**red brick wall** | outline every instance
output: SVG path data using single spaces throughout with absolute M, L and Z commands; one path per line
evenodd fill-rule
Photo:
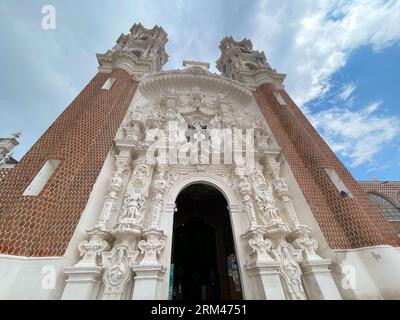
M 137 84 L 124 70 L 116 69 L 110 75 L 98 73 L 77 97 L 50 127 L 0 184 L 0 252 L 13 255 L 34 256 L 61 256 L 65 251 L 87 202 L 90 193 L 110 149 L 117 130 L 133 97 Z M 23 192 L 43 165 L 49 159 L 59 159 L 61 163 L 38 196 L 22 196 Z M 109 76 L 117 79 L 110 91 L 100 89 Z
M 12 168 L 0 168 L 0 184 L 2 180 L 5 180 L 6 176 L 11 172 Z
M 278 143 L 282 146 L 284 154 L 299 185 L 319 224 L 328 242 L 332 248 L 355 248 L 382 244 L 399 245 L 400 241 L 393 226 L 386 221 L 345 167 L 335 155 L 284 90 L 276 90 L 274 86 L 269 84 L 264 84 L 256 89 L 255 97 Z M 323 169 L 327 167 L 333 168 L 352 194 L 354 198 L 343 198 Z M 272 93 L 278 91 L 289 105 L 285 106 L 279 105 Z

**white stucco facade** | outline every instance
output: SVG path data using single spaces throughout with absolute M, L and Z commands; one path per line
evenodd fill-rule
M 261 62 L 256 75 L 236 74 L 245 78 L 248 85 L 209 72 L 207 64 L 187 61 L 183 70 L 159 71 L 166 59 L 165 52 L 150 50 L 140 58 L 120 52 L 127 42 L 118 43 L 115 48 L 99 58 L 101 72 L 108 73 L 115 68 L 121 68 L 130 73 L 139 83 L 138 88 L 115 138 L 115 142 L 106 159 L 64 256 L 43 258 L 0 255 L 0 299 L 168 299 L 175 209 L 177 196 L 187 187 L 195 184 L 208 184 L 222 193 L 227 203 L 244 299 L 400 299 L 400 253 L 398 249 L 388 246 L 341 250 L 331 250 L 286 160 L 254 98 L 251 88 L 267 81 L 282 87 L 283 76 L 273 71 L 265 62 Z M 219 160 L 232 151 L 232 161 L 212 161 L 212 150 L 220 148 L 211 140 L 206 139 L 212 130 L 239 129 L 241 144 L 234 141 L 230 150 L 220 149 Z M 206 142 L 210 151 L 206 161 L 183 163 L 171 155 L 170 151 L 194 150 Z M 136 41 L 151 41 L 152 48 L 164 47 L 166 36 L 158 29 L 155 37 L 150 40 L 143 35 L 154 32 L 138 28 L 132 34 Z M 156 147 L 148 135 L 151 130 L 167 131 L 172 122 L 184 133 L 171 142 L 171 137 L 160 135 Z M 246 130 L 251 130 L 253 142 L 246 140 Z M 236 148 L 239 145 L 252 146 L 251 151 Z M 249 170 L 247 157 L 249 153 L 254 163 Z M 189 129 L 193 130 L 190 138 L 184 134 Z

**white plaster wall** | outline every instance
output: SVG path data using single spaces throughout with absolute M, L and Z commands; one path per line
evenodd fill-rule
M 73 265 L 79 261 L 79 252 L 78 247 L 79 243 L 87 238 L 86 230 L 90 229 L 95 225 L 100 214 L 107 188 L 108 182 L 112 172 L 113 164 L 111 155 L 109 154 L 106 159 L 104 164 L 91 192 L 88 201 L 65 253 L 64 257 L 25 257 L 5 255 L 0 255 L 0 299 L 60 299 L 65 285 L 65 278 L 64 267 Z M 56 284 L 55 289 L 43 289 L 42 282 L 48 272 L 47 269 L 53 267 Z
M 65 278 L 63 268 L 65 262 L 62 257 L 47 257 L 41 258 L 23 257 L 19 257 L 7 255 L 0 255 L 0 300 L 12 300 L 16 299 L 27 300 L 45 300 L 60 299 L 65 285 Z M 54 277 L 54 287 L 48 287 L 47 276 Z
M 366 248 L 342 250 L 334 250 L 342 265 L 350 266 L 349 271 L 354 267 L 355 285 L 353 289 L 345 289 L 346 285 L 338 287 L 344 298 L 349 299 L 400 299 L 400 263 L 399 248 L 394 248 L 390 246 L 375 246 Z M 352 276 L 351 273 L 347 275 Z

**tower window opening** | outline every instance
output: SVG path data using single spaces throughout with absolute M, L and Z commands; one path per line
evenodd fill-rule
M 116 78 L 108 78 L 102 87 L 103 90 L 111 90 L 111 89 L 114 84 L 116 80 Z
M 282 106 L 287 106 L 287 104 L 283 97 L 279 94 L 281 93 L 275 92 L 274 95 L 278 103 Z
M 23 194 L 25 196 L 38 196 L 45 186 L 50 178 L 53 174 L 59 165 L 61 161 L 59 160 L 47 160 L 45 164 L 42 167 L 34 178 L 25 190 Z
M 352 198 L 352 194 L 351 193 L 347 188 L 336 172 L 333 168 L 324 168 L 325 171 L 343 198 Z
M 257 68 L 252 64 L 248 63 L 247 62 L 246 67 L 251 70 L 255 70 Z
M 378 207 L 385 218 L 386 220 L 391 221 L 400 221 L 400 209 L 396 207 L 396 205 L 386 198 L 374 192 L 370 192 L 369 191 L 368 196 L 373 203 Z

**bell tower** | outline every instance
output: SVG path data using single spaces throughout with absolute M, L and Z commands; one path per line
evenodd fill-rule
M 121 34 L 117 41 L 115 46 L 104 54 L 97 54 L 97 58 L 99 63 L 99 71 L 104 72 L 109 72 L 114 68 L 118 67 L 133 75 L 140 76 L 146 73 L 151 73 L 160 71 L 162 67 L 168 60 L 168 55 L 165 50 L 165 45 L 168 40 L 167 35 L 163 28 L 156 25 L 151 29 L 145 29 L 141 23 L 135 23 L 131 29 L 129 34 Z
M 145 29 L 141 23 L 133 25 L 129 34 L 123 34 L 119 37 L 115 46 L 104 54 L 98 54 L 99 71 L 88 84 L 48 129 L 1 183 L 0 188 L 0 253 L 25 256 L 62 256 L 65 252 L 99 175 L 113 145 L 116 133 L 126 115 L 130 104 L 135 94 L 138 83 L 138 78 L 144 74 L 158 72 L 167 61 L 168 57 L 164 47 L 168 39 L 165 31 L 160 26 L 155 26 L 151 29 Z M 24 222 L 29 230 L 29 242 L 25 236 L 25 232 L 15 232 Z M 1 159 L 10 151 L 0 147 Z M 14 138 L 9 146 L 17 144 Z
M 252 42 L 248 39 L 244 39 L 239 42 L 235 41 L 231 36 L 224 38 L 220 43 L 221 56 L 217 62 L 217 69 L 221 72 L 223 76 L 236 80 L 245 84 L 252 88 L 255 88 L 264 83 L 272 83 L 279 88 L 283 88 L 283 82 L 285 78 L 285 75 L 279 73 L 268 64 L 264 51 L 253 50 Z

